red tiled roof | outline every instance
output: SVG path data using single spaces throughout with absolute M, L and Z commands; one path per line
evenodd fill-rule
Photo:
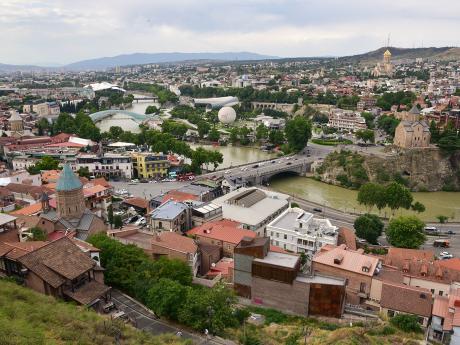
M 187 232 L 188 235 L 192 235 L 214 239 L 230 243 L 237 244 L 241 241 L 243 237 L 256 238 L 256 233 L 252 231 L 240 228 L 240 223 L 233 221 L 224 219 L 224 220 L 215 221 L 206 223 L 200 226 L 196 227 L 192 229 Z
M 436 261 L 439 266 L 450 269 L 460 271 L 460 258 L 451 258 L 453 259 L 449 259 Z
M 26 215 L 28 216 L 33 215 L 38 213 L 42 210 L 42 206 L 41 202 L 37 202 L 37 203 L 27 206 L 15 211 L 14 211 L 9 214 L 16 215 Z
M 339 228 L 338 239 L 338 244 L 345 244 L 348 248 L 352 250 L 356 250 L 357 249 L 356 244 L 356 237 L 354 232 L 350 229 L 344 227 L 340 227 L 342 228 Z
M 380 303 L 381 307 L 397 311 L 428 317 L 431 315 L 432 301 L 432 295 L 430 291 L 431 290 L 400 284 L 384 282 L 382 286 L 382 294 Z
M 347 249 L 343 244 L 338 247 L 332 248 L 328 250 L 322 250 L 316 253 L 313 259 L 313 263 L 316 263 L 329 266 L 364 275 L 370 276 L 372 277 L 379 261 L 377 258 L 355 251 Z M 367 267 L 367 272 L 363 271 L 363 267 Z
M 156 236 L 154 235 L 152 239 L 152 244 L 155 245 L 168 248 L 172 250 L 178 251 L 184 253 L 195 253 L 198 248 L 193 239 L 186 237 L 174 232 L 165 231 Z
M 139 208 L 143 208 L 148 209 L 149 204 L 147 200 L 138 197 L 134 197 L 132 198 L 131 198 L 123 200 L 123 203 L 134 206 Z
M 101 177 L 102 178 L 97 178 L 90 181 L 95 185 L 99 185 L 103 186 L 107 188 L 111 188 L 112 186 L 110 183 L 103 178 Z
M 168 200 L 172 200 L 182 202 L 188 200 L 199 200 L 199 196 L 192 194 L 179 191 L 175 190 L 172 190 L 165 194 L 161 202 L 162 204 L 168 201 Z

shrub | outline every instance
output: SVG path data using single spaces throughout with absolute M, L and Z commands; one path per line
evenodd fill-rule
M 390 323 L 394 326 L 405 332 L 414 332 L 418 333 L 422 332 L 422 330 L 420 325 L 418 321 L 418 317 L 414 315 L 403 314 L 399 314 L 390 319 Z

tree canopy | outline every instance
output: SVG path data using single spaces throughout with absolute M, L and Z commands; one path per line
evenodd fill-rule
M 356 235 L 360 238 L 367 240 L 370 244 L 377 244 L 377 240 L 383 231 L 384 225 L 378 216 L 371 214 L 366 214 L 362 215 L 357 218 L 354 223 L 354 227 L 356 231 Z
M 286 122 L 285 135 L 290 148 L 297 152 L 303 150 L 311 136 L 311 122 L 304 117 L 298 116 L 293 119 Z
M 388 227 L 386 231 L 387 238 L 390 244 L 396 247 L 405 248 L 417 249 L 424 243 L 426 238 L 424 233 L 424 229 L 425 225 L 420 219 L 414 216 L 401 216 L 391 220 Z

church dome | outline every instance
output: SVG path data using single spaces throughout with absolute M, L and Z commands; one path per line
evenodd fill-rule
M 384 56 L 391 56 L 392 55 L 390 51 L 388 49 L 384 52 Z
M 82 184 L 78 177 L 75 174 L 71 169 L 69 164 L 65 164 L 63 169 L 59 177 L 56 187 L 56 191 L 70 191 L 82 188 Z

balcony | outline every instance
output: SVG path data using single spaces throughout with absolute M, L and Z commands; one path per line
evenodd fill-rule
M 369 294 L 368 293 L 363 291 L 359 291 L 357 294 L 358 297 L 367 299 L 369 296 Z

